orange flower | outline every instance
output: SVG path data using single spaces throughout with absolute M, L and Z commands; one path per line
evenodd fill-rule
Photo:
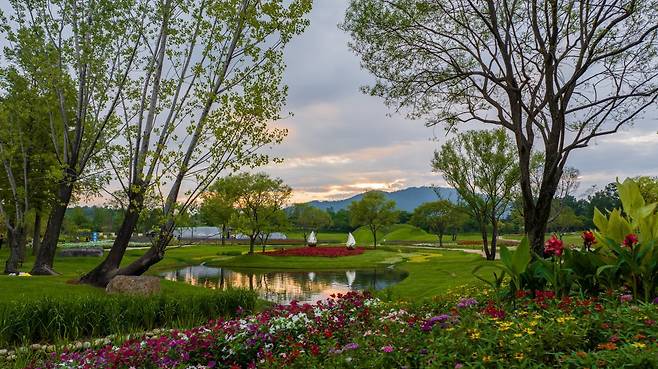
M 597 348 L 603 350 L 615 350 L 617 349 L 617 345 L 615 343 L 611 342 L 606 342 L 608 343 L 604 343 L 598 344 Z

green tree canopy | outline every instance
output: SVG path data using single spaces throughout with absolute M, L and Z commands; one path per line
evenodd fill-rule
M 440 246 L 443 247 L 443 235 L 453 227 L 458 219 L 457 210 L 454 204 L 447 200 L 438 200 L 440 201 L 428 202 L 417 207 L 414 211 L 410 221 L 412 224 L 428 232 L 438 236 Z
M 479 222 L 483 242 L 483 246 L 487 259 L 495 260 L 498 231 L 498 223 L 501 217 L 508 209 L 518 188 L 519 172 L 515 150 L 515 146 L 504 130 L 499 129 L 491 131 L 469 131 L 461 134 L 445 143 L 436 153 L 432 163 L 434 170 L 441 173 L 448 184 L 455 188 L 463 201 L 467 204 L 470 214 Z M 488 245 L 487 226 L 492 226 L 491 245 L 491 250 Z
M 328 212 L 312 206 L 308 204 L 296 204 L 289 210 L 289 218 L 292 224 L 298 229 L 302 231 L 305 240 L 307 239 L 306 235 L 311 231 L 318 231 L 319 229 L 326 228 L 332 225 L 332 218 Z
M 372 233 L 375 247 L 377 246 L 377 232 L 387 226 L 394 224 L 398 219 L 398 212 L 395 210 L 396 206 L 395 202 L 386 198 L 383 193 L 376 191 L 369 191 L 363 195 L 362 199 L 351 203 L 349 207 L 350 222 L 353 227 L 363 226 L 367 226 Z
M 241 190 L 236 199 L 236 212 L 233 216 L 230 223 L 236 230 L 243 233 L 249 237 L 250 241 L 250 249 L 249 253 L 253 254 L 256 240 L 266 232 L 271 232 L 273 223 L 281 222 L 281 211 L 291 195 L 292 191 L 290 187 L 284 184 L 283 180 L 279 178 L 272 178 L 268 175 L 263 173 L 254 174 L 244 173 L 242 174 L 234 175 L 236 183 Z

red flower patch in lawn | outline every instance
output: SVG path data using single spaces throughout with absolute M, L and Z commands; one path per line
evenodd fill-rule
M 351 250 L 344 247 L 303 247 L 299 248 L 295 248 L 283 249 L 272 252 L 269 252 L 265 255 L 274 256 L 309 256 L 332 257 L 336 257 L 358 255 L 364 253 L 365 249 L 359 247 Z

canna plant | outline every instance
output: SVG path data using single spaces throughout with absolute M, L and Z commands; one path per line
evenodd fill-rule
M 638 186 L 632 179 L 627 179 L 622 183 L 616 183 L 623 210 L 615 209 L 606 216 L 595 208 L 594 223 L 597 228 L 595 233 L 599 246 L 598 251 L 607 263 L 597 268 L 597 276 L 600 282 L 610 288 L 617 288 L 624 285 L 630 288 L 634 297 L 649 301 L 656 297 L 656 287 L 658 276 L 658 215 L 655 211 L 658 203 L 646 204 Z
M 503 283 L 506 275 L 510 277 L 510 290 L 511 296 L 515 296 L 517 291 L 522 290 L 524 283 L 523 277 L 531 260 L 530 246 L 527 238 L 525 236 L 515 251 L 511 252 L 506 246 L 502 245 L 500 250 L 501 264 L 484 264 L 477 267 L 473 270 L 473 275 L 477 278 L 489 284 L 496 289 L 499 289 Z M 476 274 L 476 272 L 485 267 L 489 267 L 499 269 L 501 274 L 493 273 L 495 281 L 491 281 Z

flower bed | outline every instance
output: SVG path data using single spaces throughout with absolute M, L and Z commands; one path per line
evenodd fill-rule
M 519 292 L 516 306 L 495 302 L 484 295 L 468 298 L 441 300 L 421 304 L 385 303 L 366 294 L 352 293 L 312 305 L 276 306 L 259 314 L 231 320 L 219 320 L 191 330 L 171 332 L 159 337 L 143 337 L 129 340 L 120 345 L 56 354 L 45 363 L 35 364 L 31 368 L 294 368 L 390 368 L 533 367 L 621 367 L 648 368 L 658 366 L 658 347 L 656 340 L 658 333 L 658 305 L 639 303 L 613 295 L 597 298 L 578 299 L 572 298 L 557 299 L 553 293 L 541 291 L 534 294 L 525 291 Z
M 331 257 L 337 257 L 359 255 L 364 253 L 365 249 L 360 247 L 353 249 L 348 249 L 345 247 L 302 247 L 300 248 L 295 248 L 283 249 L 267 253 L 268 256 L 308 256 Z

